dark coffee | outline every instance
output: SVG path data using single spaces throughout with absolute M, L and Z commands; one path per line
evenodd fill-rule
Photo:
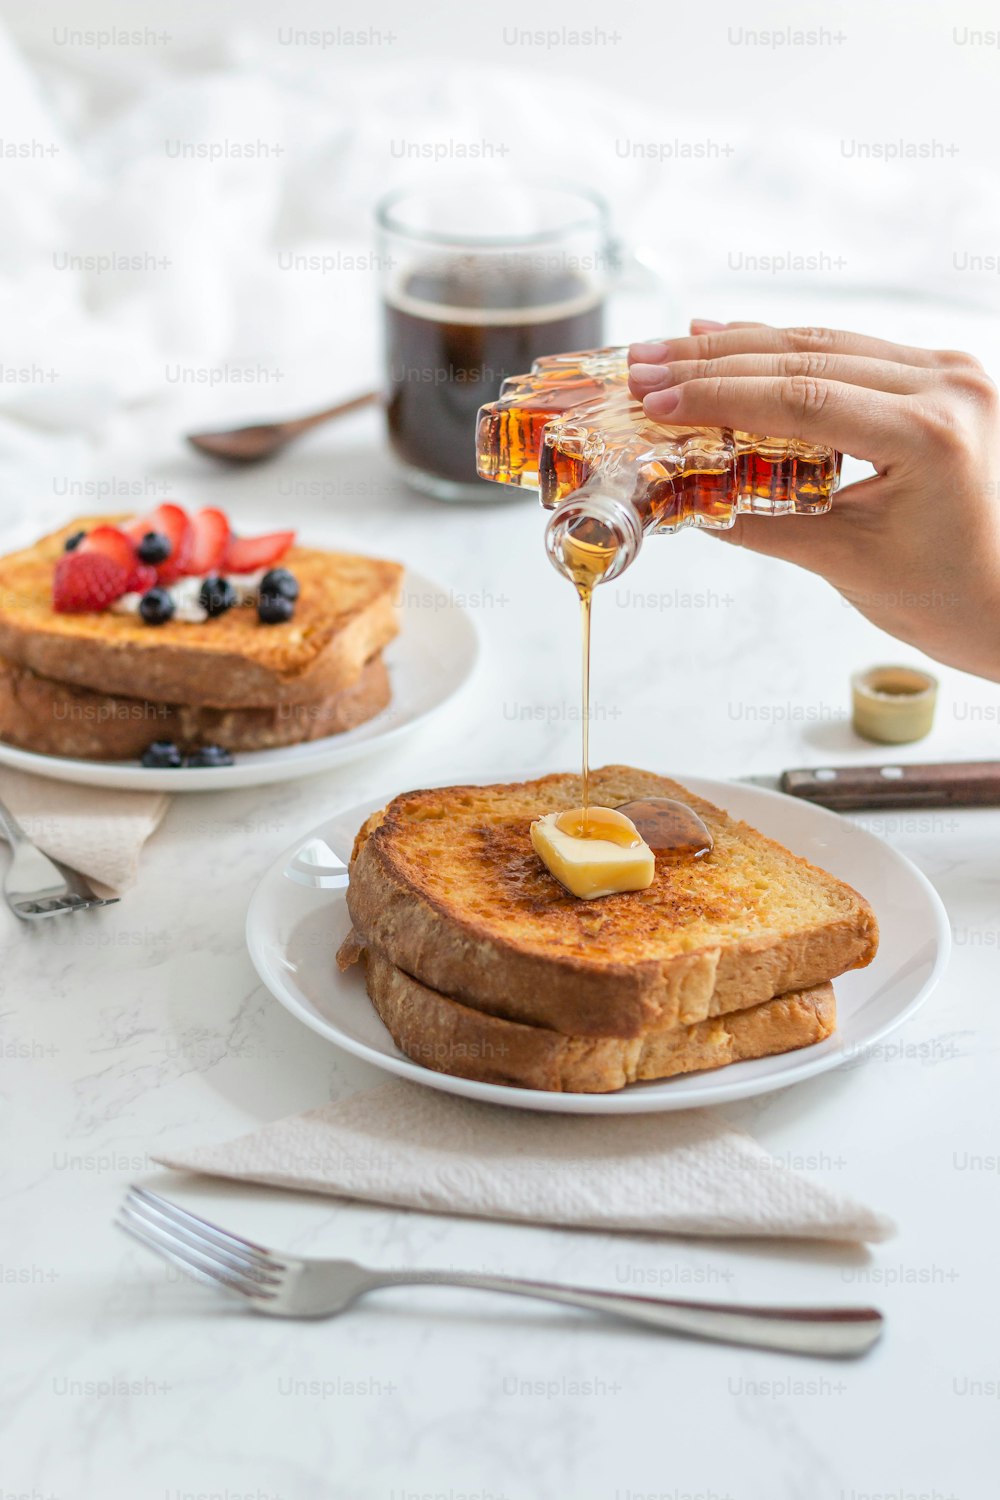
M 578 272 L 509 266 L 503 259 L 456 260 L 443 268 L 430 266 L 413 270 L 387 296 L 385 308 L 389 385 L 388 424 L 391 447 L 403 465 L 458 484 L 477 484 L 475 451 L 476 417 L 479 406 L 495 398 L 503 378 L 529 368 L 533 358 L 581 348 L 599 347 L 604 339 L 602 290 Z

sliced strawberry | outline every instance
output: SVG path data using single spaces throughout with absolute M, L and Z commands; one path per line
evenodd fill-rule
M 158 583 L 157 571 L 154 566 L 143 563 L 137 559 L 133 561 L 133 566 L 126 585 L 126 592 L 144 594 Z
M 162 585 L 174 582 L 187 571 L 187 562 L 193 539 L 193 533 L 189 517 L 183 507 L 170 503 L 164 503 L 147 515 L 129 523 L 124 529 L 127 536 L 137 545 L 148 532 L 155 532 L 166 536 L 171 545 L 170 556 L 156 567 L 158 580 Z
M 77 549 L 62 556 L 56 564 L 53 587 L 53 606 L 56 612 L 65 613 L 97 612 L 105 609 L 125 592 L 129 576 L 126 568 L 105 552 Z
M 141 515 L 124 524 L 121 529 L 136 547 L 145 534 L 152 529 L 149 516 Z
M 171 584 L 188 571 L 188 559 L 193 539 L 193 533 L 189 517 L 182 507 L 171 504 L 162 504 L 150 516 L 150 529 L 167 536 L 171 544 L 171 555 L 156 567 L 159 584 L 166 585 Z
M 191 518 L 193 541 L 187 563 L 186 572 L 200 576 L 220 571 L 225 556 L 230 536 L 229 520 L 221 510 L 207 508 L 199 511 Z
M 223 571 L 230 573 L 248 573 L 273 566 L 289 550 L 297 534 L 293 531 L 283 531 L 251 538 L 231 537 L 223 562 Z
M 82 553 L 98 553 L 110 557 L 129 573 L 133 568 L 135 561 L 134 545 L 121 529 L 111 526 L 103 525 L 95 528 L 86 535 L 76 550 Z

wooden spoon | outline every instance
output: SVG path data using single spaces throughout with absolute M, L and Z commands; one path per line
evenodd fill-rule
M 370 391 L 339 403 L 323 411 L 300 418 L 271 423 L 256 424 L 228 430 L 187 435 L 187 442 L 196 449 L 215 458 L 234 463 L 251 463 L 270 458 L 292 441 L 315 427 L 379 400 L 380 392 Z

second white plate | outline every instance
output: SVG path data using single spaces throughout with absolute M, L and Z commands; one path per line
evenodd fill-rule
M 0 743 L 0 763 L 51 779 L 121 789 L 179 792 L 218 791 L 290 780 L 345 765 L 402 737 L 440 708 L 464 686 L 474 670 L 479 651 L 478 634 L 470 616 L 444 588 L 407 569 L 401 599 L 400 634 L 384 652 L 392 689 L 391 702 L 381 713 L 350 731 L 304 744 L 238 755 L 232 767 L 149 770 L 137 762 L 93 761 L 33 753 Z
M 344 975 L 337 971 L 333 955 L 350 926 L 345 899 L 346 865 L 357 829 L 369 813 L 386 804 L 392 793 L 341 812 L 302 837 L 266 873 L 252 900 L 247 919 L 248 950 L 262 980 L 285 1008 L 321 1036 L 386 1071 L 442 1091 L 519 1108 L 576 1113 L 644 1113 L 714 1105 L 785 1087 L 868 1056 L 878 1040 L 912 1013 L 936 985 L 950 954 L 950 928 L 937 892 L 911 862 L 873 834 L 822 808 L 750 785 L 680 775 L 682 783 L 859 889 L 872 902 L 882 931 L 879 952 L 871 966 L 837 979 L 838 1029 L 829 1039 L 806 1049 L 667 1080 L 635 1084 L 613 1094 L 548 1093 L 451 1077 L 414 1063 L 399 1051 L 368 999 L 359 965 Z M 477 784 L 514 779 L 501 775 L 470 778 Z

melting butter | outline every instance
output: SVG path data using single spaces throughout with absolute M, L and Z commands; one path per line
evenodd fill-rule
M 530 834 L 533 847 L 549 871 L 573 896 L 586 900 L 649 888 L 655 874 L 655 857 L 630 820 L 610 809 L 591 808 L 584 814 L 582 809 L 567 813 L 551 813 L 531 823 Z M 567 825 L 574 830 L 583 828 L 585 816 L 588 820 L 586 836 L 567 831 Z M 605 839 L 594 834 L 602 828 L 613 835 Z

